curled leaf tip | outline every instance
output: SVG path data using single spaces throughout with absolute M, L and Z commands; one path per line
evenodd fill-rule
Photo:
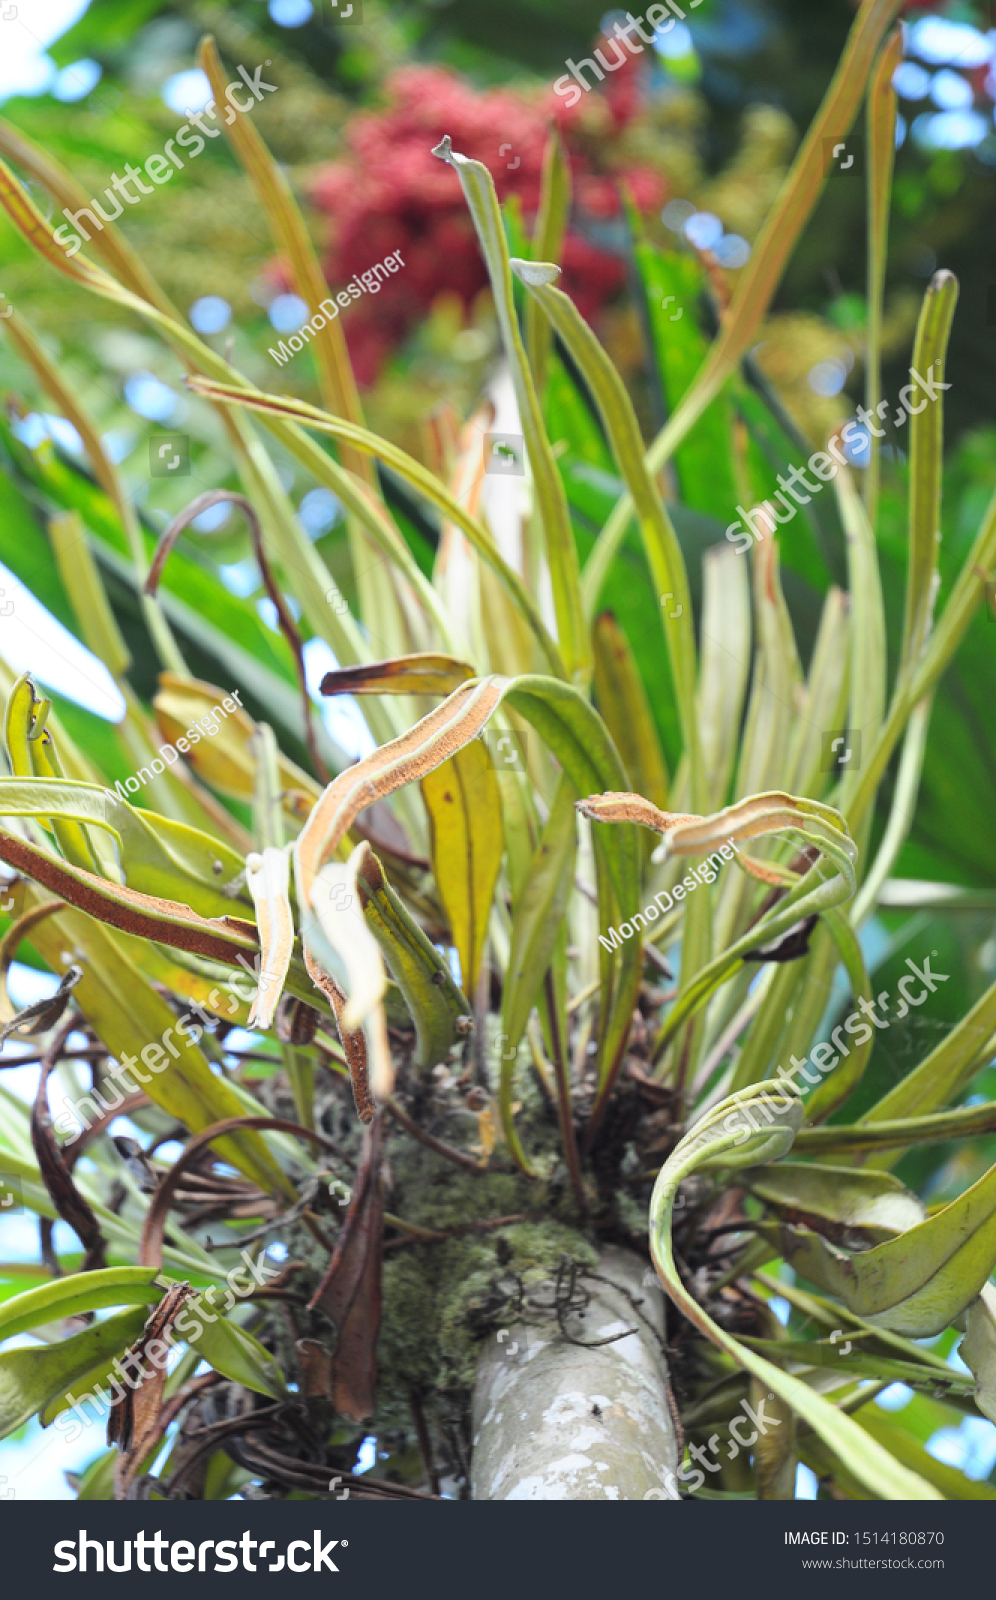
M 451 164 L 454 162 L 454 154 L 452 150 L 452 143 L 450 135 L 446 134 L 442 138 L 440 142 L 431 152 L 434 156 Z
M 512 257 L 509 262 L 512 272 L 528 287 L 544 286 L 555 282 L 561 274 L 562 269 L 554 263 L 544 262 L 534 262 Z

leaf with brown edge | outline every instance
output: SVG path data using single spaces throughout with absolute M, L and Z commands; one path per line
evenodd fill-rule
M 333 1360 L 333 1404 L 338 1415 L 359 1423 L 374 1413 L 376 1397 L 376 1346 L 380 1323 L 383 1232 L 383 1193 L 381 1168 L 382 1122 L 379 1115 L 366 1132 L 349 1211 L 326 1275 L 310 1303 L 310 1309 L 319 1308 L 333 1321 L 338 1335 Z
M 366 1043 L 363 1031 L 350 1032 L 344 1026 L 342 1018 L 347 1004 L 347 997 L 332 977 L 313 959 L 306 948 L 304 952 L 307 969 L 316 987 L 324 993 L 332 1005 L 350 1076 L 357 1113 L 364 1123 L 371 1122 L 376 1111 L 370 1087 Z
M 153 896 L 113 883 L 68 862 L 53 857 L 26 841 L 0 829 L 0 858 L 38 884 L 60 896 L 62 900 L 99 921 L 128 933 L 231 964 L 240 952 L 254 953 L 258 946 L 255 926 L 236 917 L 204 918 L 185 904 Z
M 508 687 L 508 680 L 494 677 L 465 683 L 410 730 L 344 771 L 329 785 L 312 812 L 294 846 L 295 884 L 308 970 L 317 983 L 316 972 L 324 972 L 330 984 L 318 983 L 334 1004 L 342 1032 L 345 995 L 321 954 L 333 920 L 349 911 L 337 912 L 333 901 L 322 905 L 324 927 L 317 917 L 314 895 L 322 867 L 334 857 L 345 835 L 361 811 L 398 788 L 433 771 L 476 736 L 486 724 Z M 376 1003 L 367 1041 L 376 1047 L 375 1078 L 382 1073 L 386 1082 L 390 1072 L 382 1007 Z M 350 1015 L 345 1029 L 354 1040 L 346 1050 L 352 1070 L 354 1056 L 357 1073 L 366 1073 L 366 1060 L 361 1057 L 354 1024 L 366 1018 Z M 381 1055 L 381 1041 L 385 1041 L 385 1053 Z
M 580 814 L 594 821 L 607 822 L 633 822 L 665 835 L 673 827 L 702 820 L 698 815 L 664 812 L 649 800 L 638 794 L 623 792 L 606 792 L 600 795 L 590 796 L 575 803 Z
M 473 667 L 453 656 L 428 652 L 421 652 L 329 671 L 320 683 L 320 692 L 326 696 L 345 694 L 448 694 L 476 675 Z
M 582 814 L 594 820 L 609 822 L 638 822 L 663 834 L 663 844 L 654 855 L 658 860 L 673 855 L 703 854 L 742 840 L 787 832 L 800 834 L 809 842 L 816 843 L 838 868 L 851 894 L 854 890 L 857 849 L 839 812 L 821 802 L 776 791 L 751 796 L 708 816 L 662 812 L 650 802 L 635 794 L 608 793 L 576 802 Z
M 821 802 L 776 791 L 749 797 L 708 817 L 664 813 L 640 796 L 612 791 L 576 803 L 582 814 L 603 822 L 638 822 L 661 833 L 664 841 L 651 859 L 735 849 L 737 840 L 774 835 L 796 836 L 828 858 L 837 870 L 831 879 L 820 869 L 819 860 L 776 902 L 771 911 L 726 949 L 695 972 L 679 996 L 656 1040 L 652 1059 L 658 1061 L 680 1027 L 708 1001 L 718 988 L 740 970 L 747 954 L 774 942 L 812 914 L 826 912 L 855 894 L 857 848 L 840 814 Z

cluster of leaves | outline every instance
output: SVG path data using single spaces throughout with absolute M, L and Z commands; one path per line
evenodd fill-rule
M 856 1000 L 872 989 L 858 932 L 878 905 L 923 903 L 892 871 L 913 822 L 932 707 L 996 569 L 996 498 L 954 571 L 939 568 L 942 399 L 911 421 L 904 615 L 889 634 L 876 542 L 882 465 L 876 456 L 861 496 L 845 468 L 828 503 L 742 557 L 717 537 L 724 508 L 761 499 L 799 442 L 743 362 L 824 181 L 824 150 L 867 102 L 870 194 L 868 406 L 879 403 L 878 343 L 895 117 L 896 0 L 869 0 L 712 342 L 654 308 L 689 264 L 642 246 L 646 307 L 674 410 L 647 450 L 625 384 L 556 278 L 571 176 L 558 142 L 549 143 L 533 240 L 509 238 L 488 169 L 442 142 L 435 151 L 459 181 L 484 260 L 525 440 L 530 498 L 514 560 L 502 553 L 483 442 L 491 411 L 437 427 L 437 461 L 427 467 L 366 428 L 338 320 L 315 335 L 322 407 L 261 391 L 189 330 L 113 226 L 68 261 L 18 176 L 0 167 L 0 202 L 46 263 L 163 339 L 224 427 L 234 485 L 193 502 L 152 551 L 118 472 L 75 394 L 16 311 L 5 332 L 86 447 L 94 480 L 10 438 L 12 492 L 47 511 L 51 551 L 9 554 L 109 669 L 127 705 L 116 754 L 74 736 L 27 679 L 8 678 L 0 857 L 15 874 L 0 971 L 28 938 L 72 1009 L 7 1019 L 45 1037 L 34 1111 L 0 1092 L 2 1159 L 43 1225 L 68 1219 L 88 1252 L 83 1269 L 8 1298 L 0 1332 L 55 1334 L 52 1343 L 0 1354 L 0 1420 L 8 1432 L 35 1411 L 45 1420 L 181 1311 L 181 1285 L 220 1284 L 253 1239 L 279 1237 L 296 1259 L 206 1340 L 195 1334 L 178 1370 L 115 1417 L 116 1493 L 230 1493 L 240 1482 L 316 1494 L 379 1399 L 375 1363 L 384 1249 L 449 1250 L 458 1233 L 497 1234 L 494 1277 L 542 1264 L 544 1245 L 515 1231 L 538 1220 L 648 1248 L 675 1308 L 670 1341 L 687 1430 L 707 1429 L 748 1383 L 765 1385 L 795 1421 L 750 1470 L 758 1498 L 789 1497 L 800 1457 L 841 1496 L 915 1498 L 981 1493 L 868 1403 L 896 1378 L 957 1408 L 994 1418 L 996 1167 L 930 1215 L 889 1169 L 899 1151 L 994 1131 L 994 1106 L 958 1104 L 994 1052 L 996 986 L 987 989 L 915 1068 L 855 1114 L 872 1078 L 868 1038 L 804 1101 L 778 1084 L 779 1064 L 817 1039 L 840 967 Z M 108 1057 L 142 1056 L 193 1006 L 219 1023 L 153 1069 L 127 1112 L 150 1139 L 124 1170 L 105 1139 L 117 1102 L 87 1130 L 88 1171 L 72 1169 L 83 1140 L 56 1144 L 46 1098 L 54 1070 L 76 1094 L 74 1029 L 101 1085 Z M 185 532 L 193 518 L 219 499 L 238 507 L 287 648 L 271 661 Z M 304 301 L 319 304 L 325 281 L 292 198 L 250 120 L 227 128 Z M 303 667 L 303 634 L 325 640 L 342 664 L 322 690 L 361 696 L 377 749 L 347 767 L 314 727 Z M 297 520 L 270 453 L 276 449 L 342 502 L 355 616 Z M 684 862 L 731 839 L 739 862 L 622 942 L 599 938 L 678 883 Z M 517 1208 L 433 1228 L 425 1154 Z M 152 754 L 225 695 L 189 670 L 195 651 L 251 705 L 157 775 Z M 438 1486 L 436 1460 L 463 1471 L 466 1448 L 450 1413 L 434 1442 L 420 1393 L 410 1398 L 422 1465 L 398 1458 L 397 1476 Z M 925 296 L 912 365 L 942 375 L 957 286 L 941 272 Z M 232 1022 L 274 1033 L 279 1077 L 244 1081 L 223 1051 Z M 17 164 L 61 204 L 81 204 L 74 179 L 21 141 Z M 150 712 L 131 687 L 124 617 L 161 668 Z M 965 1326 L 973 1384 L 917 1341 Z M 861 729 L 862 766 L 828 771 L 825 730 Z M 766 1306 L 779 1260 L 810 1285 L 777 1284 L 798 1315 L 787 1337 Z M 62 1338 L 52 1323 L 134 1303 L 156 1306 L 149 1327 L 130 1310 Z M 149 771 L 137 805 L 106 789 L 123 768 Z M 401 1210 L 384 1212 L 387 1130 Z M 210 39 L 200 58 L 220 97 L 226 74 Z M 145 1475 L 178 1417 L 169 1458 L 152 1484 Z M 109 1493 L 110 1455 L 94 1468 L 86 1492 Z M 249 1002 L 229 975 L 248 963 L 256 982 Z M 156 1152 L 179 1132 L 186 1149 L 170 1167 Z M 802 581 L 790 608 L 780 562 Z M 664 500 L 662 473 L 680 487 L 683 504 Z M 892 793 L 875 804 L 900 745 Z M 795 635 L 814 640 L 804 674 Z

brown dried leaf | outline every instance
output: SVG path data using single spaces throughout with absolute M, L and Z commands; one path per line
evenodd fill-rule
M 331 1352 L 316 1339 L 304 1338 L 296 1342 L 302 1380 L 301 1389 L 305 1399 L 320 1398 L 333 1398 L 333 1365 Z
M 115 1467 L 115 1498 L 125 1499 L 131 1481 L 142 1462 L 162 1435 L 166 1424 L 162 1416 L 164 1387 L 166 1379 L 166 1357 L 149 1354 L 151 1374 L 142 1365 L 142 1359 L 153 1344 L 159 1342 L 169 1349 L 166 1336 L 187 1300 L 194 1292 L 187 1282 L 172 1285 L 147 1320 L 142 1335 L 119 1360 L 119 1369 L 133 1364 L 143 1377 L 112 1405 L 107 1425 L 107 1443 L 118 1447 L 121 1453 Z
M 96 1216 L 87 1200 L 78 1190 L 53 1134 L 47 1099 L 47 1081 L 71 1024 L 67 1024 L 60 1032 L 55 1047 L 48 1052 L 42 1066 L 36 1098 L 32 1108 L 30 1128 L 32 1144 L 43 1181 L 59 1217 L 70 1225 L 78 1235 L 86 1253 L 81 1270 L 85 1272 L 106 1267 L 106 1243 Z
M 320 684 L 321 693 L 326 696 L 345 694 L 410 694 L 419 693 L 448 695 L 461 684 L 475 676 L 474 667 L 450 655 L 423 652 L 406 655 L 343 668 L 327 673 Z
M 367 1130 L 350 1208 L 325 1278 L 310 1303 L 311 1308 L 320 1307 L 334 1323 L 338 1336 L 333 1361 L 333 1402 L 337 1414 L 353 1422 L 361 1422 L 374 1413 L 376 1393 L 376 1346 L 380 1322 L 383 1225 L 383 1192 L 381 1170 L 382 1119 L 378 1116 Z

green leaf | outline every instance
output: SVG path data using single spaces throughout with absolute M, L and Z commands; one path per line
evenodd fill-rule
M 30 779 L 0 777 L 0 816 L 64 817 L 103 828 L 114 837 L 119 847 L 125 884 L 138 892 L 187 905 L 209 919 L 250 913 L 244 897 L 226 896 L 221 890 L 244 870 L 244 859 L 223 842 L 184 823 L 133 807 L 97 785 L 38 777 Z
M 365 917 L 392 974 L 402 992 L 416 1026 L 417 1044 L 413 1065 L 419 1069 L 446 1062 L 453 1045 L 459 1041 L 457 1022 L 471 1015 L 468 1000 L 454 980 L 445 960 L 408 912 L 400 898 L 388 882 L 378 858 L 367 846 L 357 860 L 356 881 Z
M 932 399 L 915 378 L 916 409 L 911 395 L 910 450 L 909 556 L 903 641 L 899 666 L 900 682 L 916 666 L 929 630 L 934 597 L 934 578 L 938 558 L 943 460 L 943 397 L 939 394 Z M 931 383 L 943 380 L 946 351 L 958 297 L 958 282 L 952 273 L 943 269 L 934 275 L 924 297 L 914 345 L 912 370 Z
M 699 1167 L 721 1165 L 737 1167 L 776 1160 L 788 1153 L 802 1118 L 802 1105 L 795 1097 L 776 1091 L 763 1100 L 766 1090 L 762 1084 L 720 1101 L 701 1118 L 677 1145 L 658 1176 L 651 1201 L 650 1238 L 652 1257 L 667 1293 L 692 1324 L 739 1365 L 778 1394 L 872 1493 L 885 1499 L 938 1499 L 938 1493 L 922 1478 L 901 1467 L 890 1453 L 874 1443 L 858 1425 L 807 1385 L 744 1346 L 712 1320 L 685 1287 L 675 1265 L 671 1237 L 674 1202 L 680 1183 Z M 756 1124 L 748 1113 L 753 1110 L 759 1119 Z
M 511 944 L 503 1001 L 502 1021 L 510 1050 L 518 1045 L 550 961 L 572 886 L 576 847 L 575 788 L 568 775 L 562 775 L 521 893 L 513 906 Z
M 902 1466 L 934 1485 L 938 1497 L 957 1500 L 975 1500 L 996 1501 L 996 1488 L 967 1478 L 962 1472 L 937 1460 L 896 1420 L 886 1415 L 873 1404 L 862 1408 L 854 1420 Z
M 895 1178 L 888 1174 L 784 1161 L 778 1166 L 753 1169 L 743 1175 L 742 1182 L 769 1206 L 792 1222 L 800 1222 L 832 1235 L 856 1232 L 871 1243 L 893 1237 L 923 1221 L 924 1209 L 920 1201 Z
M 858 1254 L 843 1250 L 807 1230 L 784 1225 L 778 1235 L 784 1256 L 800 1273 L 834 1294 L 851 1310 L 871 1322 L 912 1338 L 926 1338 L 943 1331 L 980 1293 L 996 1263 L 996 1170 L 995 1166 L 955 1201 L 895 1238 Z
M 629 786 L 661 808 L 667 805 L 668 780 L 663 756 L 645 691 L 627 638 L 611 612 L 603 612 L 596 618 L 593 629 L 595 660 L 594 688 L 598 707 L 622 759 Z
M 114 1474 L 118 1453 L 116 1449 L 112 1448 L 99 1455 L 87 1465 L 80 1481 L 77 1497 L 79 1501 L 102 1500 L 113 1501 L 115 1497 L 114 1484 Z
M 993 984 L 947 1036 L 915 1069 L 880 1100 L 860 1119 L 861 1125 L 921 1116 L 935 1111 L 955 1098 L 981 1063 L 987 1043 L 996 1031 L 996 984 Z
M 900 28 L 886 42 L 872 73 L 866 104 L 866 127 L 868 151 L 867 212 L 868 221 L 866 382 L 865 404 L 869 413 L 874 413 L 881 399 L 881 368 L 883 301 L 887 266 L 891 192 L 895 158 L 898 102 L 891 80 L 903 54 L 903 36 Z M 870 455 L 866 468 L 864 494 L 869 523 L 874 528 L 877 524 L 880 471 L 879 440 L 872 434 L 869 439 Z
M 506 356 L 508 361 L 531 471 L 550 573 L 560 649 L 572 681 L 585 682 L 590 672 L 590 650 L 581 602 L 578 559 L 566 496 L 555 458 L 545 430 L 541 408 L 520 335 L 514 302 L 512 271 L 493 180 L 485 165 L 453 151 L 447 135 L 433 153 L 455 168 L 475 227 L 488 272 Z
M 101 1362 L 124 1351 L 141 1333 L 147 1318 L 146 1309 L 124 1311 L 98 1323 L 65 1341 L 35 1349 L 16 1349 L 0 1353 L 0 1438 L 5 1437 L 43 1409 Z
M 826 148 L 828 140 L 844 138 L 856 115 L 884 33 L 902 8 L 903 0 L 870 0 L 860 8 L 833 78 L 752 250 L 751 260 L 742 272 L 720 331 L 692 387 L 646 454 L 649 471 L 658 473 L 717 394 L 742 356 L 749 350 L 776 291 L 794 246 L 819 200 L 827 178 Z M 613 553 L 633 514 L 634 502 L 628 495 L 621 500 L 602 532 L 600 546 Z
M 0 1304 L 0 1339 L 6 1339 L 40 1325 L 108 1306 L 128 1304 L 154 1304 L 162 1297 L 163 1289 L 154 1285 L 159 1272 L 154 1268 L 125 1266 L 108 1268 L 65 1276 L 14 1296 Z
M 559 259 L 569 219 L 571 204 L 571 169 L 556 128 L 551 128 L 544 152 L 539 202 L 530 253 L 537 260 Z M 549 327 L 535 303 L 527 299 L 525 311 L 525 347 L 528 354 L 529 365 L 537 391 L 542 394 L 544 390 L 551 343 Z
M 633 247 L 655 354 L 670 415 L 688 390 L 708 353 L 708 344 L 697 322 L 697 306 L 705 285 L 705 272 L 699 261 L 688 254 L 662 251 L 650 243 L 639 242 Z M 676 450 L 674 460 L 683 505 L 711 514 L 727 523 L 738 497 L 732 470 L 732 410 L 728 396 L 719 395 L 705 411 Z
M 196 1042 L 195 1024 L 188 1023 L 188 1035 L 174 1058 L 165 1034 L 176 1040 L 177 1015 L 140 972 L 127 953 L 132 942 L 78 911 L 67 910 L 38 924 L 32 931 L 32 942 L 54 972 L 62 969 L 61 953 L 67 946 L 80 949 L 84 975 L 73 994 L 76 1001 L 109 1052 L 120 1060 L 141 1056 L 144 1066 L 138 1070 L 149 1098 L 195 1133 L 219 1121 L 246 1114 L 243 1103 L 224 1080 L 214 1074 Z M 290 1182 L 273 1160 L 258 1133 L 241 1131 L 220 1138 L 215 1147 L 220 1155 L 269 1192 L 293 1193 Z M 152 1072 L 148 1053 L 158 1051 L 157 1070 Z
M 216 1370 L 229 1379 L 276 1400 L 283 1400 L 288 1392 L 276 1360 L 255 1337 L 228 1318 L 218 1316 L 214 1322 L 207 1320 L 201 1300 L 194 1300 L 186 1309 L 188 1320 L 192 1319 L 200 1325 L 200 1331 L 194 1333 L 177 1327 L 176 1332 Z
M 980 1410 L 991 1422 L 996 1422 L 996 1289 L 987 1283 L 981 1290 L 979 1298 L 969 1307 L 967 1315 L 967 1331 L 958 1351 L 961 1358 L 971 1370 L 976 1381 L 975 1399 Z
M 681 548 L 656 483 L 643 461 L 643 445 L 633 404 L 617 370 L 571 300 L 551 284 L 560 269 L 549 264 L 512 261 L 512 269 L 538 301 L 590 387 L 618 465 L 634 501 L 649 568 L 658 596 L 672 595 L 676 614 L 662 615 L 662 624 L 676 690 L 685 752 L 690 763 L 692 803 L 696 809 L 705 809 L 704 771 L 694 703 L 696 657 L 691 598 Z

